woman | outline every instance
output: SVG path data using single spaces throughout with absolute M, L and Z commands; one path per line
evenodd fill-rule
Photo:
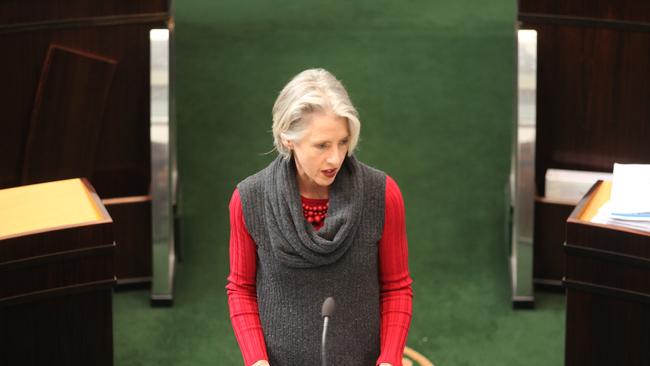
M 227 288 L 231 321 L 246 365 L 296 366 L 320 364 L 320 339 L 322 330 L 321 305 L 329 295 L 336 299 L 336 311 L 328 327 L 327 360 L 331 366 L 401 365 L 402 354 L 411 320 L 412 292 L 408 268 L 403 199 L 395 181 L 385 174 L 358 161 L 353 153 L 359 139 L 360 125 L 357 112 L 340 82 L 324 69 L 309 69 L 295 76 L 280 93 L 273 108 L 273 142 L 280 155 L 267 167 L 239 183 L 230 201 L 230 272 Z

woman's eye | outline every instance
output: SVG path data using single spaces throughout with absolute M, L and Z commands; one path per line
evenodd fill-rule
M 316 146 L 320 149 L 325 149 L 326 147 L 326 145 L 324 144 L 320 144 Z
M 341 145 L 345 145 L 348 144 L 348 140 L 345 140 L 341 142 Z

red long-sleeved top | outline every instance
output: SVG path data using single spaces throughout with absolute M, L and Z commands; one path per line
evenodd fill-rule
M 411 321 L 412 309 L 412 291 L 408 265 L 408 252 L 403 199 L 397 183 L 387 175 L 385 197 L 385 222 L 382 236 L 378 245 L 380 293 L 380 355 L 376 364 L 388 363 L 394 366 L 401 366 L 402 355 Z M 231 322 L 246 365 L 251 365 L 259 360 L 268 360 L 268 357 L 258 310 L 256 290 L 256 244 L 246 228 L 239 193 L 236 188 L 229 204 L 231 229 L 230 236 L 230 273 L 228 277 L 227 291 Z M 303 198 L 303 204 L 324 204 L 328 201 Z

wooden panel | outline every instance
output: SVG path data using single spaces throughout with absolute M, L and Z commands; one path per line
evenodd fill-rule
M 650 343 L 650 304 L 640 303 L 603 295 L 570 289 L 567 293 L 567 312 L 565 366 L 610 366 L 614 365 L 643 366 L 650 364 L 650 353 L 647 348 Z
M 53 43 L 95 54 L 100 54 L 119 62 L 107 100 L 103 123 L 95 156 L 95 170 L 90 180 L 102 198 L 141 195 L 147 194 L 150 180 L 149 121 L 149 29 L 156 27 L 165 27 L 165 23 L 145 23 L 100 27 L 93 27 L 0 34 L 0 42 L 8 52 L 4 52 L 0 62 L 0 100 L 4 101 L 3 117 L 0 121 L 0 189 L 18 185 L 31 112 L 41 69 L 49 44 Z
M 80 227 L 73 227 L 60 230 L 39 233 L 27 236 L 20 236 L 0 241 L 0 262 L 7 262 L 31 257 L 38 253 L 38 255 L 47 255 L 71 250 L 89 248 L 99 245 L 109 245 L 113 243 L 113 223 L 104 223 L 102 224 L 91 225 Z
M 73 285 L 104 280 L 112 280 L 115 274 L 114 267 L 114 258 L 115 244 L 107 245 L 75 250 L 32 257 L 10 262 L 0 262 L 0 298 Z
M 559 286 L 564 275 L 565 263 L 565 257 L 563 245 L 565 239 L 566 221 L 574 207 L 570 205 L 540 201 L 538 199 L 535 203 L 535 212 L 536 224 L 534 228 L 534 253 L 533 276 L 535 280 L 552 281 L 556 281 Z
M 650 260 L 650 234 L 623 228 L 618 228 L 614 230 L 607 226 L 581 222 L 572 218 L 573 216 L 568 220 L 566 230 L 567 234 L 567 243 L 573 245 L 593 249 L 618 253 L 625 255 L 638 257 Z
M 112 82 L 116 64 L 114 60 L 80 51 L 52 45 L 46 57 L 40 79 L 32 112 L 23 166 L 22 184 L 30 184 L 79 177 L 87 177 L 92 176 L 95 152 L 107 96 Z
M 152 275 L 152 233 L 151 210 L 151 197 L 145 196 L 143 197 L 133 197 L 115 200 L 103 201 L 114 222 L 114 232 L 117 245 L 115 259 L 116 276 L 119 284 L 134 282 L 149 282 Z
M 100 288 L 71 294 L 49 297 L 41 300 L 12 306 L 0 306 L 0 343 L 2 347 L 0 361 L 1 365 L 20 365 L 25 366 L 54 365 L 87 366 L 85 365 L 113 366 L 112 288 Z
M 569 247 L 567 250 L 567 261 L 566 278 L 576 281 L 587 283 L 592 283 L 612 288 L 648 294 L 650 297 L 650 260 L 643 261 L 636 257 L 622 256 L 618 255 L 613 252 L 591 252 L 587 250 L 580 250 L 580 248 Z
M 647 0 L 519 0 L 519 13 L 531 13 L 560 16 L 569 17 L 587 17 L 600 19 L 626 21 L 643 22 L 650 22 L 650 11 L 648 5 Z
M 545 25 L 534 25 L 538 32 L 538 72 L 536 170 L 536 180 L 539 195 L 543 197 L 545 169 L 551 168 L 611 171 L 614 162 L 625 163 L 647 163 L 650 158 L 650 123 L 650 105 L 647 100 L 650 95 L 650 33 L 636 32 L 622 32 L 614 30 Z
M 128 15 L 134 15 L 161 12 L 168 12 L 168 0 L 110 1 L 107 0 L 90 2 L 86 0 L 33 0 L 29 1 L 21 0 L 4 0 L 0 2 L 0 24 L 6 25 L 8 24 L 64 20 L 64 19 L 94 17 Z M 29 4 L 27 7 L 25 3 Z

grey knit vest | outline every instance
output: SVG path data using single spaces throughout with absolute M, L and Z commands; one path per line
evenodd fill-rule
M 324 226 L 317 231 L 304 219 L 296 178 L 294 159 L 284 160 L 279 157 L 266 168 L 238 184 L 246 226 L 257 246 L 257 275 L 256 282 L 259 313 L 271 366 L 315 366 L 320 364 L 320 348 L 322 329 L 321 306 L 325 298 L 332 296 L 336 301 L 336 311 L 330 321 L 328 332 L 328 364 L 340 366 L 373 366 L 379 355 L 380 316 L 379 311 L 378 245 L 384 226 L 385 189 L 386 174 L 364 164 L 352 156 L 346 158 L 329 191 L 329 210 Z

